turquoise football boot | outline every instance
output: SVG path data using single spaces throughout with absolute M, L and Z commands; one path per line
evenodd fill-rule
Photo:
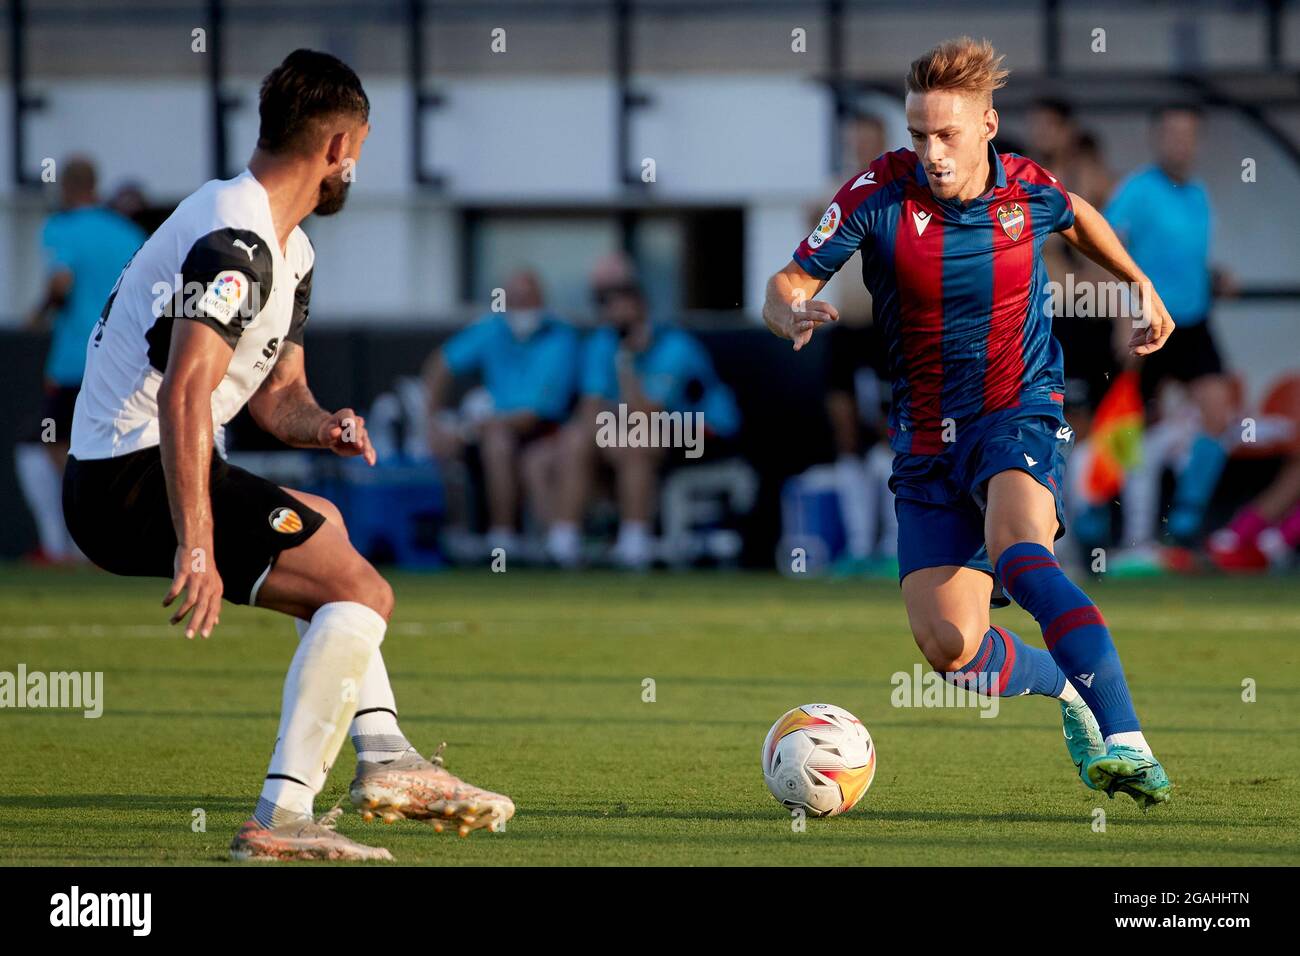
M 1112 798 L 1116 792 L 1124 792 L 1133 797 L 1144 810 L 1157 804 L 1169 801 L 1173 787 L 1163 767 L 1153 755 L 1124 745 L 1110 745 L 1104 754 L 1089 758 L 1084 765 L 1083 772 L 1093 789 L 1102 790 Z
M 1070 757 L 1076 768 L 1083 783 L 1090 788 L 1096 789 L 1083 770 L 1090 758 L 1106 754 L 1106 748 L 1098 723 L 1083 699 L 1076 697 L 1072 702 L 1061 702 L 1063 734 Z

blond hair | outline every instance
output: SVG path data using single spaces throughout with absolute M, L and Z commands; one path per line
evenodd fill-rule
M 998 53 L 987 39 L 975 40 L 967 35 L 941 43 L 912 62 L 906 77 L 906 92 L 911 93 L 923 93 L 935 91 L 956 91 L 979 97 L 991 105 L 993 91 L 1004 86 L 1010 71 L 1001 67 L 1004 56 Z

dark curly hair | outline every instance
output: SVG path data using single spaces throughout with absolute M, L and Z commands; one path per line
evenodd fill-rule
M 369 117 L 369 100 L 356 73 L 338 58 L 326 53 L 299 48 L 288 55 L 262 82 L 259 107 L 260 123 L 258 148 L 273 153 L 289 153 L 309 151 L 319 145 L 324 120 L 342 115 L 355 117 L 364 123 Z

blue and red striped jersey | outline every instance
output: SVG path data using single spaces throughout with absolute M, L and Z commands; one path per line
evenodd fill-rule
M 940 200 L 930 192 L 918 155 L 907 148 L 884 154 L 840 189 L 815 230 L 798 246 L 793 258 L 810 276 L 825 279 L 835 274 L 855 251 L 862 250 L 863 280 L 873 298 L 873 312 L 885 338 L 894 397 L 890 425 L 891 447 L 901 453 L 936 454 L 945 450 L 944 435 L 960 428 L 961 423 L 1006 408 L 1062 401 L 1063 354 L 1051 331 L 1050 289 L 1041 251 L 1048 234 L 1071 227 L 1075 216 L 1067 190 L 1043 168 L 1016 153 L 999 154 L 989 145 L 996 186 L 968 203 Z

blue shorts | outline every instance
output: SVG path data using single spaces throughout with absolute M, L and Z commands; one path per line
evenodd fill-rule
M 980 418 L 956 428 L 956 440 L 942 453 L 935 455 L 896 454 L 890 481 L 898 520 L 899 581 L 915 570 L 943 566 L 966 566 L 994 575 L 985 543 L 984 518 L 987 484 L 994 475 L 1009 470 L 1025 471 L 1055 495 L 1059 537 L 1066 531 L 1062 490 L 1067 456 L 1073 444 L 1074 433 L 1065 420 L 1060 406 L 1053 403 L 1007 409 Z M 995 579 L 995 607 L 1008 603 Z

